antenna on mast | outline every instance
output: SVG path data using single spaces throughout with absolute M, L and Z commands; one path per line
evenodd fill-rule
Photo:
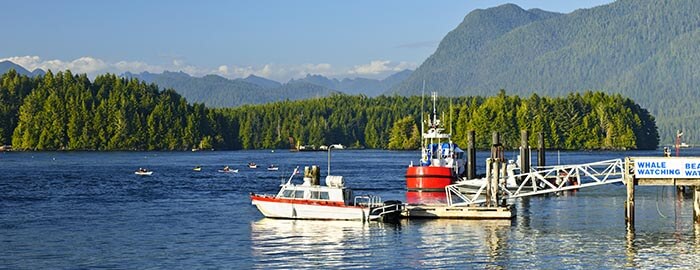
M 449 101 L 449 133 L 452 134 L 452 105 L 452 101 L 451 97 L 448 97 Z
M 423 139 L 424 129 L 424 96 L 425 84 L 425 80 L 423 80 L 423 86 L 421 96 L 421 112 L 420 110 L 421 118 L 421 139 Z

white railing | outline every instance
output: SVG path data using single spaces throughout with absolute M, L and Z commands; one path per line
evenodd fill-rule
M 501 199 L 511 199 L 523 197 L 583 188 L 607 184 L 618 183 L 622 182 L 624 169 L 622 158 L 575 165 L 548 166 L 541 170 L 505 176 L 516 180 L 517 186 L 507 186 L 505 177 L 501 177 L 498 182 L 498 190 Z M 461 183 L 446 186 L 445 190 L 447 195 L 448 205 L 453 206 L 474 205 L 486 202 L 486 188 L 489 181 L 482 181 L 484 182 L 479 188 L 475 190 L 473 185 Z

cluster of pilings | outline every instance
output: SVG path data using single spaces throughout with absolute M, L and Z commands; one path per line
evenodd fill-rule
M 493 132 L 492 136 L 491 155 L 486 161 L 486 178 L 489 182 L 485 189 L 487 207 L 498 206 L 505 206 L 505 196 L 502 191 L 498 187 L 500 180 L 504 186 L 507 179 L 507 169 L 508 161 L 505 157 L 504 147 L 501 141 L 501 136 L 499 132 Z M 531 154 L 529 144 L 529 132 L 525 130 L 521 130 L 521 139 L 519 162 L 520 172 L 529 172 L 531 167 Z M 474 131 L 468 131 L 468 138 L 466 176 L 467 179 L 474 179 L 478 177 L 476 174 L 476 159 L 475 136 Z M 544 135 L 539 133 L 538 142 L 539 140 L 537 160 L 537 167 L 545 167 L 545 150 Z
M 466 173 L 466 179 L 474 179 L 478 178 L 476 171 L 476 158 L 475 135 L 475 131 L 468 131 L 467 137 L 468 137 Z M 522 172 L 529 172 L 531 167 L 531 154 L 529 144 L 529 131 L 525 130 L 521 130 L 521 136 L 520 157 L 519 164 Z M 501 136 L 499 132 L 493 132 L 492 137 L 491 155 L 490 159 L 498 159 L 505 166 L 508 161 L 505 157 L 504 148 L 501 142 Z M 538 138 L 539 146 L 538 144 L 537 165 L 539 167 L 544 167 L 546 163 L 545 160 L 545 149 L 544 134 L 540 132 Z M 490 170 L 487 164 L 487 175 L 491 169 Z

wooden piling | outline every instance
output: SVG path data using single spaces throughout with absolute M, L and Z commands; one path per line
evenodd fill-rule
M 529 132 L 526 130 L 521 130 L 521 138 L 520 157 L 520 161 L 519 159 L 521 171 L 523 173 L 530 172 L 530 160 L 529 137 Z
M 491 154 L 491 158 L 500 158 L 501 154 L 500 152 L 500 148 L 502 145 L 500 141 L 500 136 L 499 132 L 495 132 L 495 130 L 492 134 L 492 141 Z
M 493 163 L 494 159 L 490 158 L 489 157 L 486 161 L 486 179 L 487 183 L 485 192 L 486 200 L 486 205 L 490 207 L 491 206 L 492 192 L 492 184 L 491 186 L 493 175 Z
M 475 131 L 472 130 L 467 133 L 468 138 L 467 157 L 467 169 L 466 167 L 467 172 L 466 173 L 467 179 L 475 179 L 476 177 L 476 158 L 475 135 Z
M 635 186 L 634 179 L 634 175 L 627 170 L 624 174 L 624 182 L 626 185 L 627 194 L 627 198 L 625 202 L 625 218 L 628 230 L 633 231 L 634 229 L 634 192 Z M 633 163 L 628 156 L 625 160 L 625 169 L 628 170 L 632 168 Z
M 539 140 L 538 149 L 538 154 L 537 163 L 538 167 L 542 168 L 542 167 L 546 166 L 545 157 L 545 148 L 544 135 L 541 131 L 538 135 L 538 142 Z
M 695 224 L 700 224 L 700 186 L 694 186 L 693 189 L 693 212 L 694 220 Z

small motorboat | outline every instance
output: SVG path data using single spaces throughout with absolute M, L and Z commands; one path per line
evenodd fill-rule
M 294 171 L 287 182 L 281 185 L 279 192 L 275 195 L 250 194 L 251 201 L 265 217 L 271 218 L 294 219 L 335 220 L 355 220 L 368 221 L 373 220 L 389 222 L 397 222 L 403 210 L 403 204 L 399 201 L 389 201 L 383 202 L 380 197 L 371 195 L 353 196 L 352 190 L 345 186 L 343 177 L 336 175 L 325 176 L 325 185 L 320 184 L 320 169 L 315 166 L 304 168 L 303 184 L 292 184 L 292 178 L 298 173 L 298 167 Z
M 150 171 L 144 168 L 139 168 L 139 169 L 135 171 L 136 176 L 137 175 L 144 176 L 149 176 L 153 174 L 153 171 Z
M 228 166 L 226 166 L 222 169 L 218 170 L 218 172 L 225 173 L 238 173 L 239 170 L 237 169 L 232 169 Z
M 257 168 L 257 164 L 253 162 L 249 162 L 248 165 L 248 167 L 252 169 L 256 169 Z
M 269 171 L 278 171 L 279 169 L 278 167 L 273 164 L 272 164 L 266 169 Z
M 193 168 L 193 171 L 197 172 L 201 172 L 202 169 L 201 166 L 195 166 L 197 167 Z

